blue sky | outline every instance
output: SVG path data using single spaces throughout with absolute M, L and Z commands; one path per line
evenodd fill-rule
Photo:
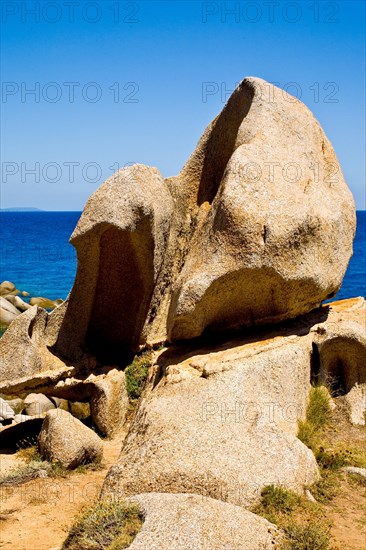
M 365 5 L 364 1 L 318 2 L 248 2 L 152 1 L 122 2 L 107 0 L 97 2 L 69 1 L 20 2 L 2 0 L 2 166 L 1 207 L 32 206 L 50 210 L 81 210 L 90 194 L 119 166 L 139 162 L 158 167 L 165 177 L 178 173 L 208 123 L 221 110 L 230 90 L 245 76 L 259 76 L 299 95 L 317 117 L 334 147 L 359 209 L 365 209 L 365 88 L 364 29 Z

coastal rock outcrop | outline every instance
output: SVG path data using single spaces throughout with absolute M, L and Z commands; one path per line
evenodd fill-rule
M 46 298 L 36 297 L 30 299 L 30 303 L 27 303 L 17 295 L 21 293 L 23 297 L 29 296 L 29 292 L 18 290 L 14 284 L 14 283 L 7 281 L 3 281 L 0 285 L 0 329 L 3 330 L 7 328 L 12 322 L 16 318 L 23 312 L 29 309 L 34 305 L 48 309 L 54 309 L 63 303 L 62 299 L 54 300 L 50 300 Z
M 30 309 L 31 305 L 23 301 L 19 296 L 11 295 L 7 295 L 5 299 L 9 302 L 21 312 Z
M 366 301 L 359 298 L 330 304 L 297 319 L 269 329 L 257 330 L 255 334 L 203 348 L 179 345 L 158 354 L 146 389 L 122 448 L 120 459 L 107 475 L 103 494 L 123 497 L 142 492 L 192 492 L 247 507 L 257 500 L 263 487 L 270 484 L 280 485 L 301 493 L 304 487 L 316 481 L 318 474 L 316 462 L 312 452 L 297 439 L 298 424 L 305 416 L 311 381 L 326 380 L 331 365 L 336 365 L 342 381 L 347 375 L 350 385 L 346 389 L 346 399 L 357 388 L 363 388 L 366 374 L 364 331 L 366 315 Z M 348 333 L 348 343 L 343 342 L 342 355 L 336 345 L 333 351 L 342 362 L 330 361 L 331 355 L 324 355 L 327 341 L 334 339 L 335 335 Z M 364 411 L 364 403 L 357 400 L 357 412 Z M 335 403 L 339 387 L 334 387 Z
M 15 295 L 19 292 L 16 288 L 16 287 L 13 282 L 7 281 L 2 281 L 4 282 L 0 283 L 0 296 Z
M 43 383 L 50 385 L 61 378 L 72 375 L 74 369 L 68 366 L 48 349 L 48 341 L 46 335 L 46 329 L 49 317 L 47 311 L 36 306 L 32 307 L 20 315 L 13 321 L 0 340 L 0 392 L 7 394 L 16 394 L 22 391 L 30 393 L 32 389 Z
M 320 477 L 314 453 L 297 438 L 299 421 L 305 418 L 312 380 L 327 382 L 334 403 L 340 394 L 348 404 L 351 421 L 365 423 L 366 369 L 366 300 L 359 298 L 320 306 L 338 292 L 349 261 L 355 229 L 355 206 L 332 147 L 314 116 L 301 102 L 263 80 L 249 77 L 239 84 L 222 111 L 207 128 L 179 175 L 165 180 L 157 169 L 137 164 L 116 172 L 90 197 L 70 240 L 77 250 L 78 266 L 74 285 L 68 299 L 48 314 L 49 301 L 33 297 L 29 308 L 20 304 L 15 286 L 6 281 L 0 285 L 1 315 L 12 323 L 0 341 L 0 396 L 21 397 L 27 413 L 27 394 L 37 392 L 52 396 L 52 406 L 65 399 L 64 407 L 83 417 L 90 415 L 95 426 L 107 436 L 116 436 L 126 419 L 129 404 L 124 369 L 135 353 L 149 347 L 154 358 L 145 388 L 125 437 L 118 462 L 110 469 L 102 489 L 102 498 L 133 498 L 142 507 L 145 523 L 130 548 L 213 548 L 215 544 L 257 549 L 275 547 L 278 533 L 271 524 L 242 509 L 256 504 L 265 485 L 283 486 L 300 494 Z M 102 444 L 96 434 L 62 408 L 47 410 L 42 428 L 26 415 L 17 415 L 5 405 L 4 423 L 25 421 L 26 429 L 38 430 L 41 455 L 48 460 L 59 460 L 67 469 L 102 458 Z M 19 424 L 2 428 L 3 440 L 23 433 Z
M 120 498 L 144 492 L 194 493 L 248 507 L 260 497 L 261 488 L 270 484 L 280 485 L 299 492 L 318 479 L 318 471 L 315 459 L 311 451 L 296 438 L 299 419 L 304 419 L 310 384 L 311 335 L 287 336 L 269 338 L 255 342 L 245 341 L 227 343 L 221 347 L 190 351 L 175 347 L 158 356 L 154 372 L 122 448 L 120 459 L 107 476 L 103 494 Z
M 355 225 L 355 209 L 352 196 L 344 180 L 334 151 L 319 124 L 306 106 L 296 99 L 261 79 L 248 77 L 236 89 L 221 113 L 207 128 L 192 155 L 178 176 L 164 180 L 157 169 L 136 164 L 121 170 L 104 183 L 90 198 L 71 239 L 78 253 L 78 269 L 75 283 L 67 304 L 55 348 L 63 356 L 74 359 L 86 349 L 102 358 L 115 361 L 125 352 L 138 350 L 139 346 L 169 340 L 173 342 L 197 337 L 208 331 L 215 332 L 277 322 L 304 314 L 338 291 L 351 256 Z
M 32 297 L 30 300 L 30 306 L 36 305 L 45 309 L 49 309 L 53 310 L 54 309 L 63 303 L 63 300 L 59 299 L 60 300 L 52 300 L 42 297 Z
M 142 513 L 144 520 L 141 530 L 129 547 L 130 550 L 154 550 L 211 549 L 262 550 L 279 548 L 282 539 L 281 532 L 272 524 L 266 520 L 239 507 L 223 503 L 213 499 L 202 497 L 192 494 L 165 494 L 150 493 L 137 495 L 130 499 L 137 504 Z
M 80 465 L 92 462 L 100 462 L 103 455 L 103 448 L 101 440 L 96 433 L 66 411 L 59 409 L 47 411 L 38 439 L 38 442 L 41 456 L 46 460 L 51 461 L 58 461 L 66 468 L 73 469 Z

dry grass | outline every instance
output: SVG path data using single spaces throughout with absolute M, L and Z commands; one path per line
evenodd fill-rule
M 142 520 L 140 512 L 135 504 L 120 501 L 114 502 L 106 502 L 100 501 L 83 511 L 76 520 L 69 534 L 62 547 L 62 550 L 120 550 L 128 548 L 137 534 L 140 530 L 142 525 Z
M 286 537 L 283 543 L 283 550 L 326 550 L 331 548 L 330 529 L 333 522 L 326 519 L 333 498 L 338 496 L 347 484 L 356 491 L 364 488 L 366 482 L 359 476 L 344 473 L 342 468 L 346 466 L 366 467 L 365 430 L 351 425 L 347 418 L 347 413 L 342 400 L 338 398 L 336 410 L 332 410 L 329 391 L 323 386 L 313 386 L 311 390 L 305 420 L 299 423 L 298 438 L 312 450 L 317 460 L 321 476 L 319 481 L 309 488 L 317 503 L 310 502 L 306 498 L 280 487 L 268 486 L 263 489 L 260 503 L 251 510 L 264 517 L 282 529 Z
M 252 509 L 253 512 L 262 516 L 278 526 L 284 532 L 285 537 L 282 543 L 283 550 L 326 550 L 330 549 L 329 529 L 322 517 L 322 513 L 320 507 L 315 503 L 311 503 L 303 497 L 282 487 L 277 487 L 270 485 L 263 489 L 260 503 Z
M 135 404 L 141 396 L 148 375 L 148 371 L 151 364 L 151 353 L 146 352 L 141 355 L 136 357 L 130 365 L 126 367 L 125 371 L 126 381 L 126 387 L 129 398 L 131 403 Z

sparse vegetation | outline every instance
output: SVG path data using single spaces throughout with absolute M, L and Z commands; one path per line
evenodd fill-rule
M 18 449 L 16 456 L 23 460 L 27 463 L 34 462 L 42 462 L 42 459 L 39 453 L 38 448 L 36 444 L 28 440 L 25 443 L 23 439 L 23 442 L 17 445 Z
M 25 463 L 0 475 L 0 486 L 18 485 L 39 477 L 49 477 L 54 478 L 61 477 L 65 478 L 75 473 L 85 473 L 102 469 L 104 465 L 100 462 L 96 462 L 83 464 L 72 470 L 65 468 L 60 462 L 56 461 L 51 463 L 47 461 L 43 461 L 38 451 L 37 446 L 23 447 L 16 453 L 18 457 L 25 461 Z
M 306 421 L 299 421 L 298 438 L 315 453 L 320 444 L 322 432 L 331 420 L 332 415 L 332 411 L 330 403 L 330 396 L 325 386 L 312 386 L 310 392 L 309 400 L 306 412 Z
M 106 550 L 121 550 L 127 548 L 140 530 L 142 525 L 142 518 L 140 512 L 135 504 L 120 501 L 114 502 L 108 502 L 100 501 L 82 512 L 76 520 L 69 534 L 62 547 L 62 550 Z
M 139 356 L 135 357 L 132 363 L 125 369 L 126 383 L 126 387 L 129 398 L 131 403 L 134 405 L 141 395 L 148 375 L 148 371 L 151 364 L 151 354 L 146 352 Z
M 262 490 L 260 503 L 254 507 L 252 511 L 264 517 L 268 520 L 275 524 L 284 532 L 285 536 L 282 545 L 282 550 L 327 550 L 329 547 L 329 527 L 325 525 L 321 517 L 322 515 L 318 505 L 310 502 L 303 497 L 282 487 L 277 487 L 273 485 L 269 485 Z
M 279 527 L 285 533 L 285 538 L 282 544 L 282 550 L 326 550 L 330 548 L 330 527 L 325 519 L 327 505 L 335 496 L 341 484 L 346 479 L 355 486 L 364 486 L 364 479 L 348 473 L 346 478 L 341 469 L 346 466 L 366 467 L 366 454 L 362 446 L 350 446 L 346 433 L 344 438 L 334 437 L 339 432 L 337 420 L 334 416 L 331 406 L 330 395 L 326 387 L 322 386 L 312 386 L 310 393 L 305 420 L 299 422 L 298 438 L 312 450 L 316 458 L 321 476 L 319 480 L 309 488 L 317 502 L 311 502 L 305 498 L 282 487 L 268 486 L 263 489 L 260 503 L 251 510 L 264 517 Z
M 27 464 L 20 466 L 0 475 L 0 487 L 3 486 L 19 485 L 39 477 L 49 477 L 51 470 L 51 465 L 47 462 L 32 461 Z
M 292 512 L 301 506 L 302 500 L 299 495 L 282 487 L 277 487 L 273 485 L 269 485 L 262 490 L 261 497 L 261 502 L 260 509 L 266 516 L 269 521 L 273 521 L 269 517 L 275 517 L 279 513 L 287 514 Z
M 342 468 L 346 466 L 356 466 L 365 467 L 366 463 L 366 454 L 363 450 L 356 448 L 350 448 L 339 442 L 330 446 L 328 442 L 327 429 L 332 427 L 332 411 L 330 403 L 330 395 L 326 386 L 313 386 L 310 391 L 309 402 L 307 408 L 305 421 L 300 421 L 299 425 L 298 438 L 307 446 L 312 450 L 317 460 L 321 476 L 320 480 L 313 485 L 310 489 L 315 499 L 322 503 L 329 502 L 334 496 L 336 492 L 339 479 L 339 473 Z
M 325 529 L 321 524 L 316 523 L 314 524 L 308 524 L 302 525 L 294 524 L 289 526 L 285 529 L 286 537 L 287 537 L 283 544 L 283 550 L 328 550 L 330 546 L 329 529 Z

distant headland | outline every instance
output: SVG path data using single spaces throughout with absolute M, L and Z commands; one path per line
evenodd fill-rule
M 13 207 L 11 208 L 1 208 L 0 211 L 5 212 L 44 212 L 41 209 L 32 207 Z

